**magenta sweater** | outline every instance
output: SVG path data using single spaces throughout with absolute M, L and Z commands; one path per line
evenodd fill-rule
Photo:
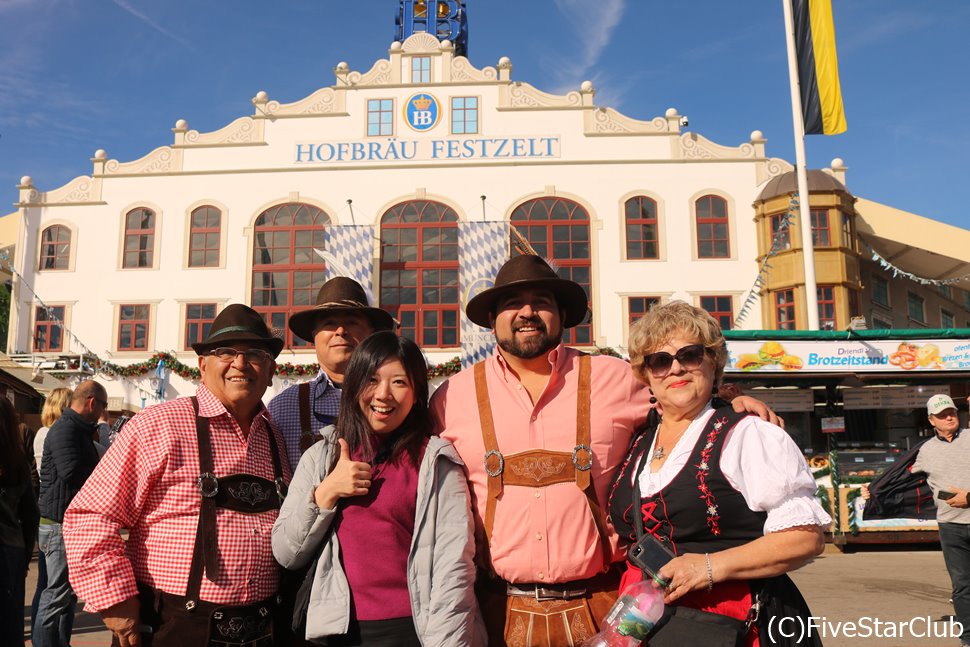
M 342 499 L 340 517 L 336 531 L 340 545 L 341 557 L 351 593 L 357 619 L 365 621 L 407 617 L 412 615 L 407 578 L 407 562 L 414 530 L 418 476 L 417 470 L 406 457 L 393 463 L 386 462 L 375 466 L 372 475 L 372 484 L 367 495 Z

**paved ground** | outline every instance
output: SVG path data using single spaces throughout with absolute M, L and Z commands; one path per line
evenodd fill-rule
M 946 625 L 935 621 L 953 611 L 948 602 L 950 587 L 942 557 L 937 546 L 904 550 L 860 548 L 854 553 L 843 554 L 829 546 L 824 554 L 792 576 L 809 603 L 815 615 L 825 619 L 830 625 L 823 641 L 826 647 L 865 647 L 870 646 L 916 647 L 959 644 L 959 640 L 916 636 L 897 630 L 895 636 L 887 635 L 885 626 L 881 637 L 847 637 L 833 633 L 835 623 L 860 622 L 858 632 L 863 633 L 867 628 L 875 632 L 875 620 L 885 623 L 899 623 L 916 619 L 915 630 L 925 635 L 928 629 L 925 618 L 930 618 L 929 632 L 942 632 Z M 79 611 L 72 640 L 72 647 L 109 646 L 111 640 L 98 617 Z M 27 582 L 28 606 L 34 591 L 36 572 L 33 566 Z M 25 624 L 29 624 L 29 607 L 26 613 Z M 796 630 L 795 626 L 786 626 L 785 631 Z

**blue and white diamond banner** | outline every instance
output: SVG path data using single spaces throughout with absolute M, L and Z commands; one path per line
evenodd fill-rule
M 325 250 L 316 250 L 326 263 L 326 280 L 341 276 L 352 278 L 362 286 L 366 294 L 370 305 L 376 305 L 373 293 L 373 262 L 374 234 L 372 226 L 362 225 L 325 226 Z
M 459 222 L 459 260 L 460 284 L 462 288 L 461 317 L 461 343 L 462 347 L 461 364 L 466 367 L 485 359 L 494 352 L 495 344 L 494 335 L 490 329 L 481 327 L 466 318 L 465 309 L 467 302 L 476 295 L 493 286 L 496 274 L 509 257 L 509 227 L 507 222 Z

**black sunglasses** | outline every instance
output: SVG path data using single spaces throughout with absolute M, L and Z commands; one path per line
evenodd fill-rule
M 674 359 L 686 370 L 695 370 L 701 366 L 706 356 L 706 347 L 702 344 L 693 344 L 682 347 L 673 354 L 661 351 L 649 354 L 644 357 L 644 365 L 654 377 L 660 378 L 664 377 L 670 372 Z

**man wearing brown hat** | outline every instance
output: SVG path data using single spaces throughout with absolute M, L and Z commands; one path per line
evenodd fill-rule
M 295 469 L 302 453 L 319 438 L 319 430 L 335 422 L 339 408 L 344 373 L 349 363 L 352 352 L 361 341 L 373 332 L 394 329 L 394 320 L 386 311 L 368 305 L 366 293 L 359 283 L 347 277 L 336 277 L 326 282 L 319 290 L 315 306 L 291 315 L 288 324 L 290 330 L 302 339 L 313 342 L 320 368 L 316 377 L 308 382 L 289 387 L 274 397 L 267 406 L 273 422 L 282 433 L 291 467 Z
M 450 378 L 431 398 L 437 432 L 455 445 L 465 463 L 471 488 L 480 568 L 479 599 L 489 632 L 489 645 L 578 645 L 593 635 L 615 599 L 619 576 L 609 566 L 621 558 L 617 536 L 605 518 L 608 491 L 635 429 L 642 425 L 651 406 L 649 389 L 636 380 L 627 362 L 607 356 L 591 356 L 562 345 L 563 331 L 584 321 L 589 299 L 580 284 L 560 278 L 540 257 L 526 255 L 512 258 L 498 271 L 494 286 L 469 300 L 465 313 L 476 324 L 494 329 L 498 354 Z M 736 403 L 766 414 L 759 402 L 741 397 Z
M 144 645 L 202 647 L 212 638 L 224 646 L 261 643 L 273 640 L 279 570 L 272 553 L 271 532 L 290 474 L 279 434 L 272 427 L 261 399 L 272 378 L 283 341 L 273 336 L 259 314 L 247 306 L 232 303 L 215 318 L 206 340 L 192 345 L 198 355 L 201 382 L 194 397 L 176 399 L 144 410 L 132 418 L 66 511 L 64 535 L 72 584 L 90 611 L 99 612 L 120 647 Z M 126 543 L 118 533 L 122 528 L 130 532 Z

